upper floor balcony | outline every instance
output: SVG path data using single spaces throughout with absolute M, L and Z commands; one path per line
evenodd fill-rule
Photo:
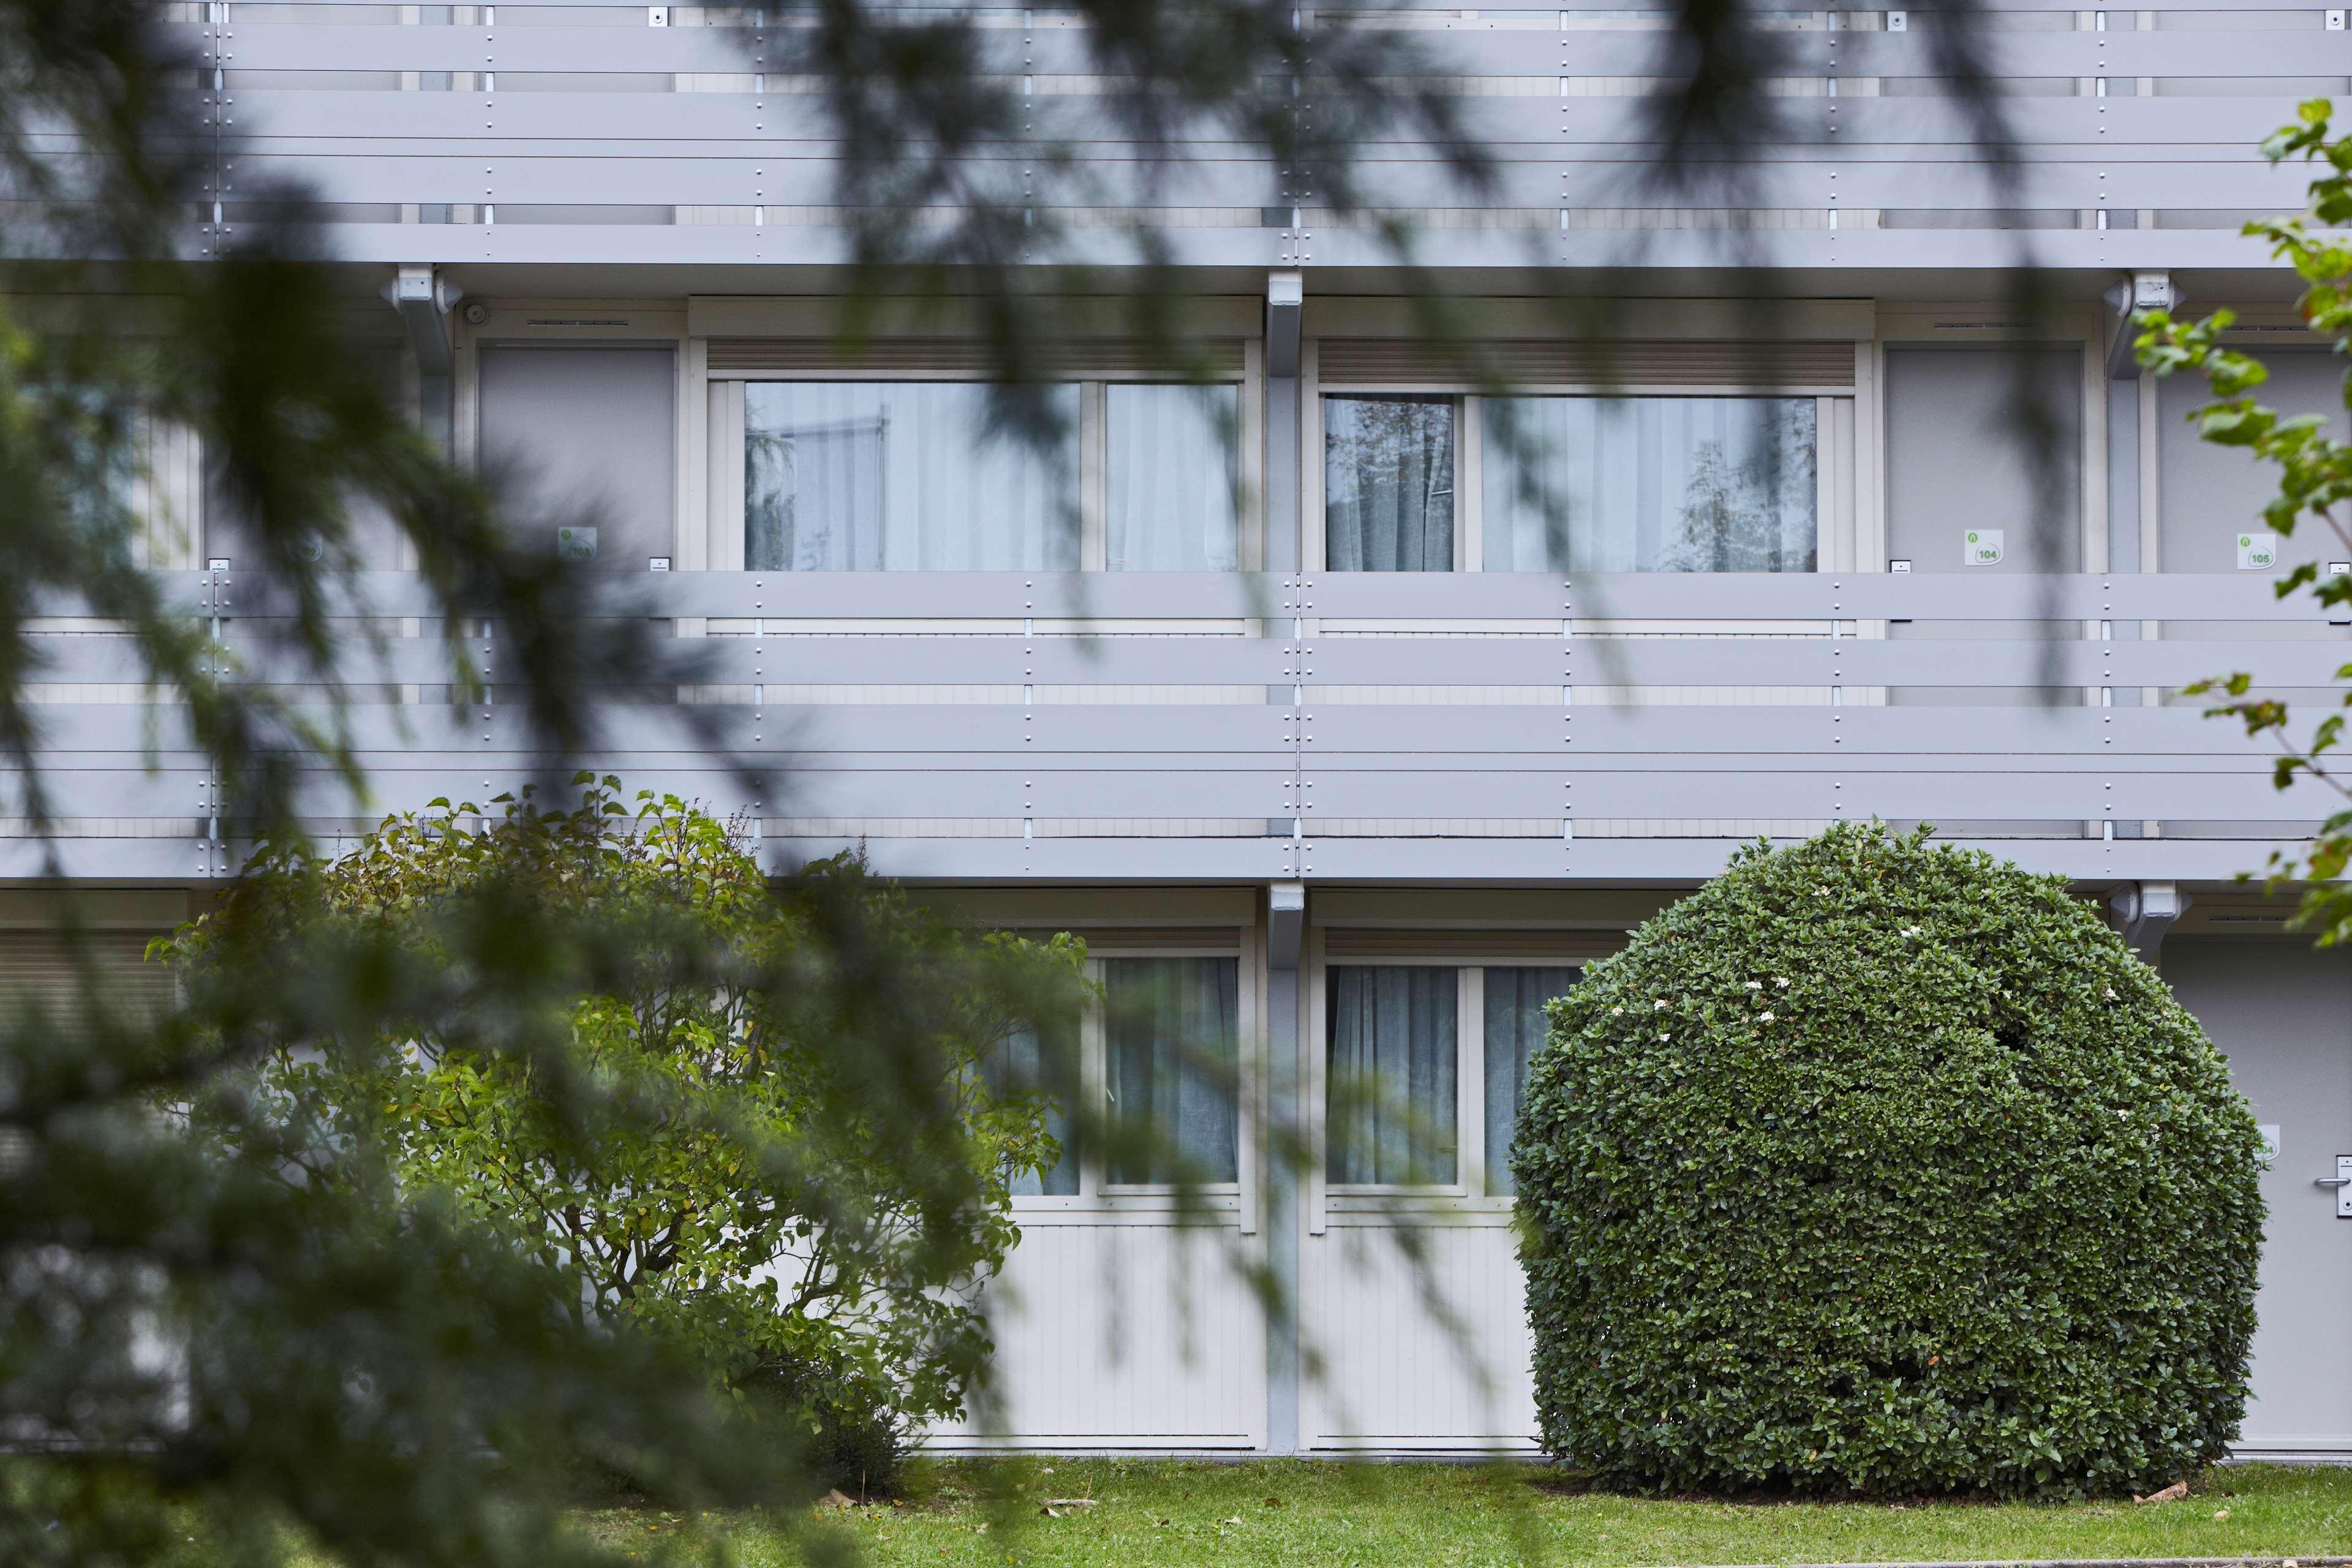
M 1381 268 L 1396 258 L 1379 225 L 1401 217 L 1417 231 L 1421 261 L 1481 268 L 1780 267 L 1847 275 L 2005 266 L 2242 268 L 2263 260 L 2234 231 L 2246 215 L 2300 205 L 2297 175 L 2264 166 L 2253 148 L 2302 99 L 2346 90 L 2352 56 L 2340 9 L 2192 2 L 2106 12 L 2046 0 L 2000 0 L 1969 25 L 2013 161 L 1986 143 L 1986 124 L 1952 93 L 1954 14 L 1939 10 L 1757 10 L 1753 25 L 1773 112 L 1680 181 L 1664 181 L 1653 103 L 1690 65 L 1663 11 L 1459 8 L 1400 1 L 1367 10 L 1300 9 L 1305 70 L 1264 83 L 1309 115 L 1339 108 L 1314 60 L 1339 29 L 1391 37 L 1413 84 L 1454 100 L 1464 129 L 1496 160 L 1492 188 L 1474 194 L 1424 134 L 1401 120 L 1360 129 L 1357 210 L 1338 212 L 1315 168 L 1277 166 L 1222 118 L 1180 124 L 1171 147 L 1146 146 L 1114 109 L 1127 83 L 1074 15 L 1038 7 L 971 8 L 978 70 L 1017 104 L 1018 123 L 957 158 L 953 182 L 1054 228 L 1024 260 L 1132 260 L 1131 226 L 1158 229 L 1178 263 L 1202 268 Z M 837 180 L 836 124 L 805 49 L 814 13 L 792 5 L 419 5 L 202 0 L 175 7 L 193 121 L 209 140 L 211 210 L 192 214 L 192 253 L 258 216 L 283 181 L 312 188 L 344 258 L 467 266 L 699 273 L 706 291 L 749 288 L 769 268 L 843 262 L 856 219 Z M 899 215 L 914 227 L 953 220 L 944 205 Z
M 1711 874 L 1738 842 L 1860 818 L 1918 821 L 2081 880 L 2228 878 L 2333 807 L 2324 785 L 2273 791 L 2267 758 L 2170 691 L 2220 668 L 2251 668 L 2267 689 L 2326 687 L 2352 635 L 2252 574 L 845 574 L 647 572 L 613 584 L 605 613 L 658 616 L 677 636 L 606 709 L 583 755 L 543 753 L 501 679 L 499 627 L 459 627 L 488 688 L 483 700 L 452 702 L 436 605 L 412 575 L 362 573 L 337 584 L 382 637 L 350 642 L 351 725 L 373 795 L 363 800 L 322 769 L 304 787 L 312 829 L 329 841 L 363 832 L 375 810 L 562 785 L 577 766 L 709 803 L 788 859 L 860 845 L 889 874 L 943 880 L 1683 882 Z M 187 741 L 178 708 L 144 701 L 125 640 L 87 628 L 49 638 L 45 783 L 64 819 L 51 846 L 20 839 L 6 873 L 37 875 L 46 847 L 75 878 L 197 883 L 230 873 L 247 846 L 234 801 Z M 209 621 L 224 681 L 309 680 L 284 636 L 289 603 L 270 579 L 226 567 L 165 577 L 188 616 Z

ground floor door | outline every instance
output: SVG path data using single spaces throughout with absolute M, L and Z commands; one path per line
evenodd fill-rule
M 2352 1154 L 2352 954 L 2315 951 L 2305 938 L 2172 937 L 2162 947 L 2163 975 L 2230 1060 L 2236 1081 L 2252 1102 L 2258 1121 L 2275 1130 L 2279 1154 L 2263 1181 L 2268 1212 L 2252 1379 L 2253 1394 L 2241 1441 L 2246 1452 L 2271 1455 L 2352 1452 L 2352 1219 L 2338 1219 L 2335 1190 L 2313 1183 L 2336 1174 L 2337 1156 Z

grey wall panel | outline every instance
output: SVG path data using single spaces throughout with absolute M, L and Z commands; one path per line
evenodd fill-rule
M 1896 343 L 1886 348 L 1888 553 L 1913 561 L 1914 574 L 1971 573 L 2011 575 L 2080 570 L 2083 351 L 2077 348 L 1954 348 Z M 1964 565 L 1965 534 L 1987 527 L 2005 531 L 2007 556 L 1998 564 L 1973 568 Z
M 2336 1176 L 2336 1157 L 2352 1153 L 2352 956 L 2314 950 L 2299 938 L 2174 937 L 2162 946 L 2163 976 L 2230 1059 L 2233 1079 L 2252 1102 L 2257 1120 L 2279 1128 L 2280 1155 L 2262 1181 L 2268 1210 L 2252 1373 L 2254 1394 L 2242 1436 L 2248 1447 L 2285 1453 L 2352 1447 L 2352 1341 L 2338 1329 L 2344 1303 L 2352 1298 L 2352 1223 L 2336 1219 L 2333 1192 L 2312 1185 L 2314 1178 Z
M 2079 571 L 2081 553 L 2084 349 L 1895 344 L 1886 348 L 1887 556 L 1910 562 L 1912 575 L 2024 575 Z M 2000 689 L 1896 688 L 1888 692 L 1889 702 L 1923 704 L 2048 701 L 2060 697 L 2055 679 L 2039 694 Z M 1969 639 L 2014 636 L 2014 630 L 1969 623 L 1916 620 L 1889 627 L 1889 637 Z M 1969 536 L 1989 530 L 2003 535 L 2003 557 L 1996 564 L 1968 566 Z M 2038 634 L 2052 640 L 2070 631 L 2054 619 L 2039 623 Z
M 563 346 L 486 348 L 478 354 L 482 452 L 488 464 L 509 464 L 552 511 L 542 515 L 548 550 L 555 551 L 551 524 L 573 515 L 599 529 L 596 561 L 603 569 L 645 573 L 647 557 L 675 555 L 676 358 L 670 350 Z
M 2159 381 L 2158 418 L 2160 465 L 2161 562 L 2166 572 L 2231 573 L 2236 565 L 2235 540 L 2242 530 L 2266 527 L 2259 514 L 2277 491 L 2278 468 L 2259 462 L 2242 447 L 2221 447 L 2201 440 L 2188 420 L 2191 411 L 2212 399 L 2203 378 L 2181 374 Z M 2340 441 L 2348 434 L 2344 395 L 2345 362 L 2324 351 L 2280 352 L 2259 342 L 2252 347 L 2270 369 L 2270 379 L 2252 395 L 2291 415 L 2323 415 L 2328 433 Z M 2304 530 L 2280 543 L 2280 559 L 2285 563 L 2347 558 L 2352 549 L 2315 521 L 2307 520 Z

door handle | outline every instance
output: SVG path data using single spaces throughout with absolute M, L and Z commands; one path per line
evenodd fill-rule
M 2352 1177 L 2315 1178 L 2313 1185 L 2325 1188 L 2341 1188 L 2352 1186 Z

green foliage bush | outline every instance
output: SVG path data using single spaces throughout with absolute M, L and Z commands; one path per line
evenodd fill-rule
M 503 814 L 460 803 L 388 818 L 352 851 L 328 859 L 301 843 L 271 846 L 217 911 L 161 945 L 195 984 L 268 971 L 292 931 L 395 954 L 441 976 L 441 993 L 415 1014 L 353 1037 L 326 1030 L 272 1038 L 199 1124 L 233 1143 L 260 1110 L 293 1180 L 310 1189 L 364 1188 L 446 1208 L 566 1283 L 578 1314 L 607 1331 L 644 1331 L 705 1373 L 709 1386 L 797 1444 L 795 1474 L 868 1496 L 891 1490 L 913 1430 L 958 1415 L 992 1348 L 978 1295 L 1016 1242 L 1010 1180 L 1059 1159 L 1035 1086 L 991 1079 L 998 1047 L 1024 1020 L 1074 1017 L 1087 996 L 1078 944 L 961 932 L 847 858 L 817 863 L 778 883 L 730 825 L 671 796 L 621 801 L 618 780 L 582 778 L 581 805 L 566 813 L 505 800 Z M 535 976 L 521 1025 L 487 1017 L 475 977 L 525 923 L 579 932 L 580 966 Z M 536 1054 L 483 1049 L 484 1033 L 510 1026 L 541 1042 Z M 451 918 L 491 900 L 488 920 Z
M 1843 826 L 1797 847 L 1745 850 L 1724 876 L 1654 919 L 1553 1009 L 1550 1040 L 1532 1066 L 1515 1152 L 1541 1436 L 1548 1448 L 1619 1485 L 1664 1489 L 2063 1495 L 2153 1489 L 2221 1456 L 2242 1416 L 2262 1221 L 2259 1130 L 2198 1022 L 2063 881 L 1873 826 Z

